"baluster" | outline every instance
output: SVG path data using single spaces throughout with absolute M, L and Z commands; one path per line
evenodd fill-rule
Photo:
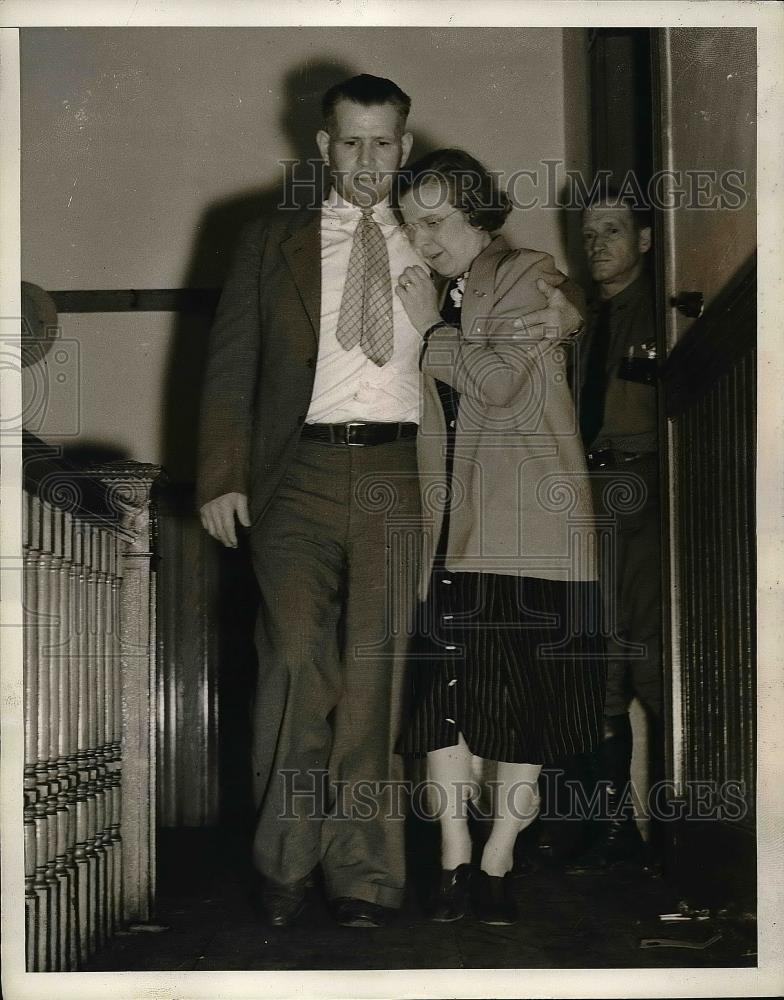
M 35 829 L 35 866 L 33 880 L 33 890 L 36 896 L 37 924 L 37 931 L 35 944 L 34 971 L 48 971 L 48 886 L 46 880 L 47 840 L 47 824 L 45 796 L 41 791 L 37 791 L 35 804 L 33 808 L 33 821 Z
M 25 942 L 26 970 L 30 972 L 38 970 L 36 961 L 38 932 L 38 898 L 35 886 L 36 876 L 36 828 L 34 812 L 35 800 L 35 789 L 30 793 L 25 793 L 24 822 L 25 880 L 25 922 L 26 938 Z
M 89 934 L 89 903 L 90 895 L 89 866 L 86 852 L 88 832 L 87 811 L 87 783 L 80 772 L 78 784 L 76 788 L 76 828 L 74 854 L 74 862 L 77 872 L 76 888 L 77 898 L 77 935 L 78 965 L 84 964 L 90 953 Z
M 121 736 L 122 732 L 120 601 L 120 591 L 122 583 L 122 562 L 118 540 L 115 535 L 112 540 L 111 607 L 110 621 L 111 631 L 112 713 L 112 813 L 111 834 L 114 858 L 113 914 L 115 926 L 121 922 L 123 910 L 122 883 L 123 873 L 122 862 L 121 810 L 122 786 L 121 782 L 122 748 Z
M 106 699 L 106 601 L 105 530 L 96 526 L 94 530 L 95 556 L 96 619 L 95 623 L 96 661 L 96 828 L 95 847 L 98 860 L 97 923 L 97 942 L 100 947 L 106 942 L 108 935 L 108 853 L 106 847 L 107 802 L 106 783 L 107 776 L 105 703 Z
M 68 620 L 67 567 L 65 563 L 64 511 L 56 506 L 51 509 L 53 553 L 51 569 L 53 607 L 50 655 L 54 664 L 51 676 L 53 684 L 50 701 L 52 733 L 52 748 L 54 752 L 54 791 L 53 798 L 55 835 L 52 876 L 56 884 L 57 923 L 55 970 L 65 970 L 68 965 L 69 883 L 66 861 L 69 817 L 67 800 L 68 774 L 66 755 L 68 702 L 67 695 L 68 678 L 66 649 Z
M 87 608 L 86 525 L 79 519 L 75 522 L 74 543 L 74 555 L 77 583 L 75 591 L 76 604 L 75 619 L 75 629 L 78 688 L 76 761 L 76 828 L 74 856 L 77 873 L 77 917 L 79 965 L 83 963 L 90 953 L 89 940 L 89 900 L 90 896 L 89 867 L 86 854 L 87 842 L 87 818 L 86 787 L 88 779 L 87 764 L 89 736 L 88 652 L 87 647 Z
M 39 651 L 37 598 L 38 594 L 38 554 L 40 526 L 36 519 L 39 506 L 37 499 L 26 492 L 23 497 L 24 592 L 24 734 L 25 744 L 23 777 L 24 809 L 26 942 L 26 971 L 36 971 L 36 946 L 39 916 L 37 895 L 34 887 L 36 864 L 36 830 L 34 811 L 37 796 L 36 785 L 36 766 L 38 746 L 38 711 L 38 655 Z
M 69 873 L 69 907 L 68 968 L 72 970 L 79 967 L 79 947 L 78 872 L 75 859 L 76 833 L 76 811 L 78 776 L 78 761 L 77 756 L 79 733 L 79 574 L 76 536 L 78 523 L 75 517 L 66 511 L 65 518 L 65 560 L 68 576 L 68 623 L 67 646 L 68 700 L 68 730 L 66 757 L 68 774 L 67 789 L 67 800 L 69 816 L 66 863 Z
M 47 970 L 59 971 L 59 941 L 60 885 L 56 869 L 56 863 L 58 839 L 58 803 L 57 798 L 59 789 L 56 782 L 50 781 L 48 797 L 46 803 L 46 874 L 48 914 L 47 955 Z
M 123 866 L 121 829 L 122 811 L 122 796 L 121 773 L 118 767 L 112 774 L 111 791 L 111 806 L 112 810 L 111 833 L 115 861 L 113 872 L 114 882 L 112 890 L 113 894 L 113 915 L 115 926 L 121 925 L 123 918 Z
M 38 592 L 37 603 L 39 616 L 38 639 L 38 742 L 36 769 L 37 794 L 36 811 L 36 831 L 37 849 L 36 888 L 39 898 L 40 937 L 38 953 L 41 971 L 53 971 L 54 964 L 57 906 L 56 892 L 57 882 L 54 873 L 54 857 L 56 845 L 56 806 L 53 801 L 56 751 L 54 746 L 51 718 L 51 678 L 54 668 L 51 657 L 52 613 L 52 526 L 50 505 L 42 500 L 37 508 L 40 521 L 40 546 L 38 564 Z
M 59 910 L 58 915 L 59 938 L 58 943 L 58 968 L 65 971 L 69 970 L 73 967 L 71 963 L 71 946 L 73 899 L 73 874 L 69 863 L 70 833 L 73 818 L 69 797 L 69 775 L 65 773 L 59 783 L 59 789 L 56 800 L 57 823 L 55 873 L 58 883 Z
M 57 614 L 57 646 L 59 666 L 58 703 L 59 719 L 57 757 L 57 779 L 59 788 L 57 800 L 58 824 L 56 868 L 60 895 L 59 925 L 60 935 L 59 969 L 68 970 L 73 968 L 72 957 L 74 872 L 72 866 L 72 830 L 74 818 L 71 796 L 70 749 L 71 727 L 70 713 L 71 707 L 72 660 L 70 647 L 71 611 L 71 514 L 59 509 L 56 513 L 57 554 L 59 559 L 59 604 Z
M 88 939 L 90 954 L 94 951 L 97 945 L 99 919 L 100 889 L 99 869 L 100 861 L 96 848 L 97 816 L 97 645 L 97 605 L 96 538 L 97 530 L 94 525 L 87 525 L 86 531 L 87 609 L 87 682 L 88 735 L 86 764 L 87 770 L 87 841 L 86 852 L 90 881 L 90 909 L 88 915 Z
M 58 820 L 58 800 L 60 789 L 58 781 L 59 683 L 60 651 L 57 647 L 59 628 L 58 618 L 59 608 L 60 557 L 58 553 L 57 522 L 57 509 L 45 500 L 42 505 L 43 546 L 49 554 L 46 590 L 47 594 L 45 640 L 43 650 L 48 666 L 48 757 L 47 761 L 48 793 L 46 804 L 47 828 L 47 854 L 46 877 L 48 888 L 48 968 L 53 971 L 59 970 L 60 945 L 60 881 L 57 874 Z
M 35 811 L 36 853 L 35 888 L 38 900 L 38 939 L 36 953 L 36 971 L 48 971 L 48 943 L 50 928 L 50 913 L 46 875 L 46 854 L 48 843 L 47 820 L 47 802 L 49 794 L 49 677 L 48 636 L 49 622 L 47 616 L 49 604 L 49 569 L 51 554 L 48 548 L 48 534 L 43 500 L 33 497 L 33 529 L 36 545 L 36 592 L 37 626 L 35 631 L 36 645 L 36 685 L 37 701 L 30 711 L 35 713 L 36 746 L 34 772 L 36 791 Z
M 101 627 L 103 672 L 101 713 L 103 725 L 101 740 L 104 772 L 103 803 L 102 847 L 105 861 L 105 880 L 103 904 L 105 932 L 108 938 L 114 931 L 113 895 L 115 854 L 112 836 L 112 798 L 111 775 L 114 750 L 113 746 L 112 659 L 112 556 L 113 534 L 104 528 L 101 532 L 101 582 L 102 606 Z
M 94 952 L 97 946 L 99 897 L 99 860 L 96 850 L 96 771 L 95 767 L 90 767 L 87 773 L 87 780 L 85 786 L 86 821 L 87 825 L 85 855 L 88 863 L 89 881 L 88 940 L 89 953 Z

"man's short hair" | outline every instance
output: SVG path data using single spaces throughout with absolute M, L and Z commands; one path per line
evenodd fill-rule
M 335 110 L 339 101 L 348 100 L 366 107 L 389 104 L 395 107 L 399 116 L 401 128 L 404 128 L 411 105 L 411 98 L 406 94 L 391 80 L 366 74 L 361 74 L 332 86 L 324 95 L 322 102 L 322 112 L 324 124 L 328 132 L 335 122 Z
M 632 190 L 619 188 L 616 184 L 603 177 L 592 188 L 588 199 L 583 207 L 583 211 L 602 206 L 607 207 L 620 207 L 627 208 L 631 212 L 633 224 L 638 232 L 642 229 L 652 227 L 653 221 L 650 205 Z

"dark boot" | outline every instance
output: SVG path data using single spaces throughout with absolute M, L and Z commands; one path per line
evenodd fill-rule
M 601 809 L 596 823 L 597 831 L 594 841 L 585 853 L 568 865 L 566 870 L 573 874 L 606 870 L 620 863 L 644 864 L 645 858 L 644 844 L 634 818 L 634 802 L 630 774 L 632 750 L 632 729 L 628 714 L 605 717 L 605 737 L 595 753 Z

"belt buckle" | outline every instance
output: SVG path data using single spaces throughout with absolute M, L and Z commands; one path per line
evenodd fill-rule
M 345 442 L 347 446 L 358 447 L 365 447 L 362 441 L 352 441 L 351 439 L 352 429 L 365 427 L 367 423 L 361 422 L 350 422 L 345 425 Z

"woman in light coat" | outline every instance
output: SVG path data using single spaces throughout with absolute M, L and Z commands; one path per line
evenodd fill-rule
M 428 155 L 408 171 L 399 197 L 404 229 L 429 268 L 450 281 L 440 299 L 425 267 L 409 267 L 399 278 L 397 293 L 422 338 L 423 403 L 418 444 L 426 545 L 422 596 L 426 598 L 432 655 L 414 668 L 415 699 L 401 742 L 402 751 L 427 756 L 428 777 L 441 788 L 441 874 L 430 917 L 443 922 L 462 918 L 473 894 L 480 921 L 507 925 L 517 918 L 509 877 L 517 834 L 535 818 L 539 805 L 537 781 L 542 765 L 589 749 L 600 739 L 605 677 L 602 642 L 597 633 L 599 599 L 590 490 L 572 395 L 566 377 L 569 346 L 556 329 L 520 329 L 519 317 L 547 306 L 546 287 L 556 285 L 572 301 L 581 297 L 545 252 L 511 248 L 497 232 L 511 207 L 488 170 L 462 150 L 446 149 Z M 474 871 L 465 797 L 481 760 L 498 762 L 493 827 Z

